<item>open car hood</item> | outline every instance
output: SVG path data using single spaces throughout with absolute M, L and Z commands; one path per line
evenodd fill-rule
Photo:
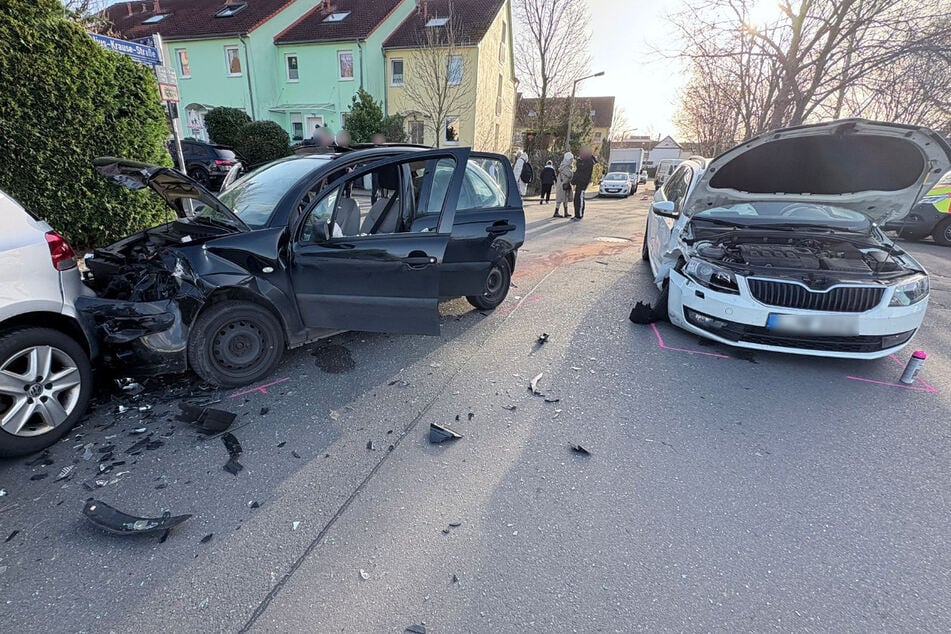
M 112 183 L 134 190 L 139 190 L 148 187 L 158 194 L 175 211 L 179 218 L 187 220 L 200 211 L 200 206 L 205 206 L 219 213 L 238 231 L 250 231 L 249 227 L 215 196 L 200 184 L 186 175 L 173 169 L 114 157 L 101 157 L 94 160 L 93 165 L 100 174 Z M 194 201 L 191 205 L 186 201 Z
M 951 167 L 951 147 L 935 132 L 923 127 L 851 119 L 777 130 L 753 138 L 712 160 L 690 196 L 683 213 L 688 216 L 716 207 L 747 202 L 796 202 L 831 205 L 857 211 L 879 224 L 904 217 L 914 205 Z

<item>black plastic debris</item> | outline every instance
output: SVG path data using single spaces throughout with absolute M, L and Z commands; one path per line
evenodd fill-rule
M 154 440 L 149 442 L 145 445 L 145 449 L 150 451 L 155 450 L 163 446 L 164 442 L 160 440 Z
M 160 538 L 158 543 L 161 544 L 165 542 L 168 538 L 170 534 L 170 529 L 166 529 L 162 534 Z
M 229 428 L 236 418 L 236 414 L 215 408 L 198 406 L 186 403 L 178 403 L 181 413 L 176 417 L 177 421 L 192 423 L 198 426 L 200 432 L 209 435 L 220 433 Z
M 277 448 L 282 448 L 286 445 L 286 441 L 283 441 L 277 444 Z
M 230 458 L 227 463 L 222 468 L 229 473 L 236 476 L 243 469 L 243 465 L 234 458 Z
M 591 452 L 579 444 L 572 444 L 568 447 L 570 447 L 571 452 L 586 456 L 590 456 Z
M 30 467 L 39 466 L 43 467 L 52 465 L 54 461 L 50 457 L 49 451 L 45 451 L 37 457 L 32 460 L 28 461 L 23 464 Z
M 517 410 L 517 406 L 515 405 L 510 405 L 506 406 L 502 406 L 502 408 L 507 410 L 509 411 L 513 411 L 513 412 Z
M 190 518 L 191 514 L 172 516 L 167 510 L 160 518 L 148 518 L 135 516 L 124 513 L 99 500 L 91 499 L 86 501 L 82 513 L 96 526 L 110 533 L 123 536 L 152 533 L 170 529 L 180 524 Z
M 269 408 L 267 407 L 262 407 L 260 410 L 259 415 L 263 416 L 269 413 Z
M 372 440 L 368 440 L 366 444 L 366 449 L 370 451 L 373 451 L 374 449 L 373 441 Z
M 225 447 L 229 454 L 229 461 L 224 465 L 223 469 L 233 475 L 237 475 L 244 468 L 242 464 L 237 461 L 242 452 L 242 448 L 239 441 L 231 432 L 224 434 L 221 438 Z
M 548 342 L 550 337 L 548 333 L 542 333 L 537 339 L 537 344 L 542 345 Z
M 318 348 L 312 353 L 316 360 L 315 363 L 323 372 L 338 374 L 352 371 L 356 366 L 349 349 L 341 345 L 333 344 L 324 346 Z
M 561 399 L 559 398 L 555 398 L 547 397 L 543 400 L 547 403 L 559 403 Z
M 630 322 L 640 324 L 649 324 L 657 322 L 664 321 L 668 318 L 668 313 L 666 303 L 666 297 L 662 297 L 654 306 L 638 301 L 629 315 Z
M 426 630 L 425 626 L 415 624 L 408 627 L 404 630 L 404 634 L 426 634 Z
M 460 522 L 450 522 L 449 525 L 450 528 L 456 528 L 461 527 L 462 523 Z
M 293 449 L 291 453 L 294 458 L 299 459 L 302 457 L 295 451 Z
M 439 444 L 447 441 L 461 439 L 463 436 L 448 428 L 431 422 L 429 438 L 430 443 L 435 444 Z
M 451 578 L 451 583 L 454 584 L 458 584 L 459 582 L 459 580 L 456 574 L 453 574 Z
M 126 454 L 133 455 L 137 455 L 146 449 L 151 441 L 151 434 L 141 440 L 140 440 L 135 443 L 125 451 Z
M 37 481 L 42 480 L 48 477 L 50 473 L 40 473 L 32 476 L 30 478 L 31 481 Z
M 8 543 L 21 531 L 17 530 L 13 530 L 9 536 L 4 540 L 4 543 Z
M 54 482 L 62 481 L 68 479 L 72 474 L 75 469 L 75 465 L 68 465 L 61 470 L 58 475 L 55 479 Z
M 256 501 L 252 501 L 249 503 L 249 507 L 253 509 L 259 508 L 260 506 L 260 504 Z
M 209 533 L 200 539 L 200 543 L 204 544 L 209 542 L 211 541 L 213 537 L 213 533 Z
M 166 483 L 160 483 L 153 488 L 156 490 L 162 490 L 166 488 L 167 488 L 168 484 Z
M 474 416 L 475 416 L 473 412 L 469 412 L 468 415 L 468 420 L 471 421 L 473 420 Z

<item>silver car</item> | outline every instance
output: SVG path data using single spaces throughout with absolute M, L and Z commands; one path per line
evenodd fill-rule
M 74 253 L 70 245 L 45 222 L 34 217 L 8 195 L 0 191 L 0 329 L 0 458 L 35 452 L 49 446 L 65 434 L 85 411 L 92 392 L 91 341 L 80 324 L 74 305 L 75 298 L 88 292 L 82 284 Z

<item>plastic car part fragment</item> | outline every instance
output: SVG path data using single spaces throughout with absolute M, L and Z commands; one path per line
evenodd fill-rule
M 124 536 L 153 533 L 167 530 L 180 524 L 193 516 L 190 514 L 173 516 L 167 511 L 159 518 L 148 518 L 135 516 L 124 513 L 99 500 L 91 499 L 86 501 L 82 513 L 96 526 L 112 534 Z
M 638 301 L 630 313 L 629 319 L 634 323 L 646 325 L 665 320 L 666 316 L 660 302 L 654 306 Z
M 224 465 L 223 469 L 233 475 L 237 475 L 245 467 L 237 460 L 243 451 L 240 443 L 234 435 L 230 433 L 225 433 L 221 438 L 229 454 L 229 461 Z
M 431 422 L 429 438 L 430 443 L 435 444 L 440 444 L 447 441 L 461 439 L 463 436 L 448 428 Z
M 531 379 L 530 383 L 529 390 L 534 396 L 538 396 L 542 397 L 546 396 L 538 389 L 538 384 L 543 376 L 543 373 L 540 373 Z
M 181 413 L 176 417 L 178 421 L 193 423 L 197 425 L 200 432 L 209 435 L 213 435 L 224 431 L 229 428 L 236 418 L 236 414 L 222 410 L 209 407 L 202 407 L 184 403 L 179 403 Z
M 591 452 L 579 444 L 572 444 L 568 447 L 570 447 L 571 452 L 586 456 L 590 456 Z

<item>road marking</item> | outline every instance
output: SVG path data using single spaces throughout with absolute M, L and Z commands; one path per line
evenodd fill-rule
M 936 388 L 922 378 L 917 378 L 915 382 L 920 382 L 922 386 L 917 387 L 913 384 L 909 385 L 884 381 L 880 381 L 866 378 L 851 376 L 846 376 L 847 379 L 862 382 L 883 386 L 892 387 L 909 390 L 917 392 L 933 394 L 939 392 Z M 904 367 L 904 364 L 894 355 L 889 355 L 888 358 L 895 362 L 900 367 Z
M 656 336 L 657 342 L 660 348 L 666 350 L 686 353 L 725 359 L 731 359 L 729 356 L 716 353 L 671 347 L 666 345 L 656 325 L 652 323 L 650 325 Z
M 267 388 L 289 381 L 291 377 L 286 377 L 281 379 L 237 393 L 232 394 L 227 398 L 234 398 L 253 393 L 259 393 L 263 395 L 268 395 Z

